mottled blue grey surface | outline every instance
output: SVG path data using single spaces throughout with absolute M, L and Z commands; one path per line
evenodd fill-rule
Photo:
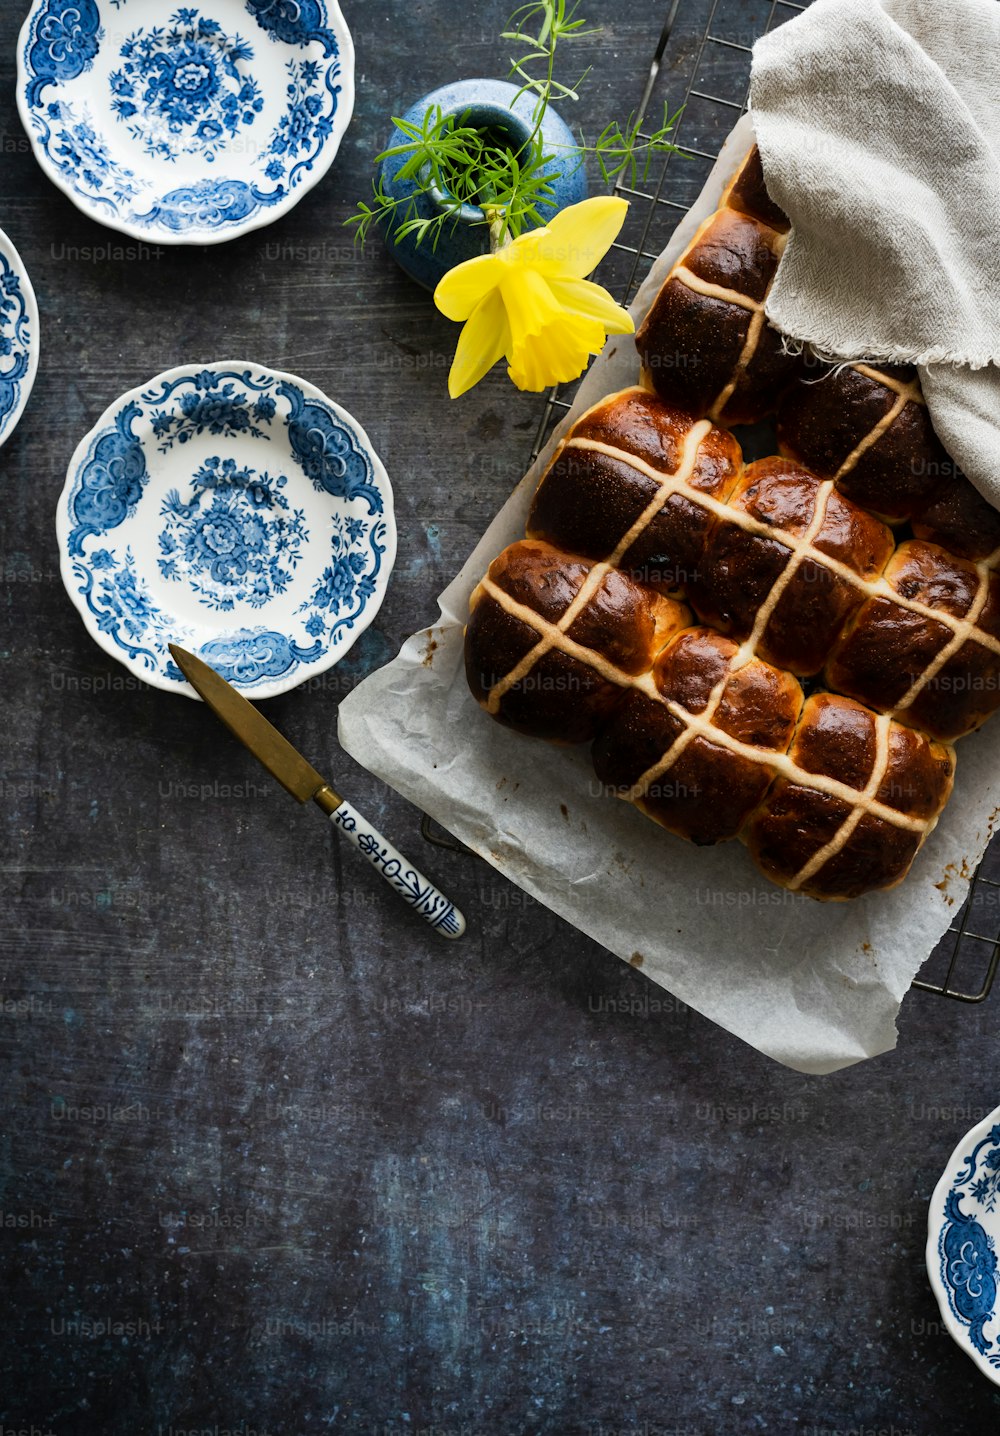
M 0 456 L 4 881 L 0 1018 L 4 1299 L 0 1328 L 0 1436 L 364 1433 L 374 1436 L 665 1435 L 985 1432 L 997 1428 L 1000 1396 L 942 1332 L 923 1266 L 926 1201 L 960 1134 L 1000 1101 L 996 999 L 975 1009 L 914 993 L 904 1005 L 899 1051 L 831 1078 L 808 1079 L 780 1069 L 687 1010 L 471 859 L 424 848 L 417 813 L 336 750 L 337 699 L 434 614 L 433 597 L 459 566 L 525 466 L 540 407 L 497 372 L 460 404 L 446 399 L 445 377 L 456 332 L 376 248 L 357 257 L 343 228 L 393 110 L 454 75 L 498 72 L 505 3 L 346 4 L 358 47 L 358 114 L 330 177 L 274 227 L 215 249 L 121 256 L 122 239 L 84 219 L 39 173 L 15 116 L 13 51 L 25 1 L 0 9 L 0 221 L 26 258 L 42 308 L 45 352 L 28 415 Z M 180 360 L 242 357 L 302 374 L 348 407 L 371 433 L 395 484 L 401 543 L 396 572 L 380 618 L 340 668 L 267 705 L 268 715 L 405 849 L 419 855 L 471 918 L 463 944 L 446 946 L 342 848 L 314 812 L 300 811 L 196 704 L 145 689 L 93 645 L 59 583 L 52 514 L 72 449 L 112 398 Z M 606 31 L 581 43 L 578 66 L 595 65 L 578 118 L 591 129 L 635 104 L 666 6 L 594 0 L 583 11 Z M 663 93 L 676 104 L 696 50 L 709 0 L 683 0 Z M 723 0 L 715 31 L 746 44 L 765 22 L 770 5 Z M 732 115 L 694 100 L 687 138 L 712 150 Z M 705 170 L 695 161 L 672 181 L 672 196 L 689 203 Z M 736 90 L 744 59 L 734 50 L 714 81 Z

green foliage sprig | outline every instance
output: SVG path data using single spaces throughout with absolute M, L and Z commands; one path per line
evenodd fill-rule
M 444 115 L 439 107 L 432 107 L 416 125 L 395 117 L 394 124 L 406 138 L 375 156 L 377 168 L 389 159 L 401 159 L 397 179 L 414 182 L 416 193 L 401 201 L 386 193 L 381 174 L 373 182 L 372 200 L 359 202 L 356 213 L 347 220 L 361 245 L 368 239 L 373 224 L 387 227 L 396 239 L 411 236 L 417 244 L 429 242 L 434 248 L 446 223 L 456 223 L 463 205 L 481 209 L 495 248 L 545 220 L 543 209 L 555 207 L 550 169 L 560 156 L 544 146 L 541 129 L 549 105 L 555 101 L 576 101 L 590 67 L 571 85 L 556 78 L 556 53 L 562 43 L 601 33 L 576 15 L 578 4 L 560 0 L 531 0 L 515 10 L 500 38 L 519 48 L 511 57 L 510 79 L 520 82 L 518 97 L 529 93 L 535 97 L 532 133 L 517 154 L 504 144 L 502 137 L 470 126 L 467 115 Z M 583 164 L 586 154 L 594 155 L 606 185 L 626 176 L 634 188 L 641 172 L 646 178 L 654 156 L 678 152 L 669 139 L 681 110 L 670 115 L 665 104 L 662 123 L 648 136 L 641 135 L 639 119 L 631 114 L 625 123 L 610 122 L 591 145 L 584 138 L 563 157 L 573 165 Z M 440 211 L 430 218 L 420 215 L 416 195 L 434 193 Z

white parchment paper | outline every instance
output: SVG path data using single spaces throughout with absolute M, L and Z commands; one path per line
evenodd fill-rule
M 410 638 L 394 661 L 365 680 L 340 706 L 339 737 L 346 751 L 443 825 L 520 887 L 685 1002 L 769 1056 L 799 1071 L 827 1073 L 894 1047 L 895 1017 L 911 979 L 957 911 L 997 818 L 1000 718 L 959 744 L 955 793 L 902 886 L 847 903 L 822 903 L 776 888 L 759 874 L 739 842 L 699 849 L 661 830 L 631 806 L 607 796 L 595 779 L 586 748 L 562 749 L 507 731 L 486 715 L 473 700 L 464 677 L 463 634 L 471 592 L 494 557 L 522 534 L 530 502 L 558 433 L 490 526 L 458 576 L 439 598 L 440 622 Z M 736 125 L 702 193 L 650 274 L 632 307 L 637 323 L 699 222 L 716 208 L 726 182 L 753 141 L 749 118 Z M 588 374 L 566 423 L 603 395 L 638 381 L 638 362 L 631 336 L 611 340 Z

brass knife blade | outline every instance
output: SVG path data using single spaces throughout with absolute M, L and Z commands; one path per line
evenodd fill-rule
M 169 649 L 175 661 L 189 683 L 234 736 L 241 741 L 283 787 L 302 804 L 314 799 L 328 815 L 341 806 L 342 801 L 323 777 L 241 693 L 204 661 L 171 642 Z

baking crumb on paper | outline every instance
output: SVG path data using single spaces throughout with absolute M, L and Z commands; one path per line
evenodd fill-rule
M 949 892 L 949 884 L 953 881 L 970 882 L 973 876 L 974 866 L 967 857 L 963 857 L 959 865 L 948 863 L 945 867 L 942 880 L 934 885 L 944 896 L 948 903 L 954 905 L 955 899 Z

